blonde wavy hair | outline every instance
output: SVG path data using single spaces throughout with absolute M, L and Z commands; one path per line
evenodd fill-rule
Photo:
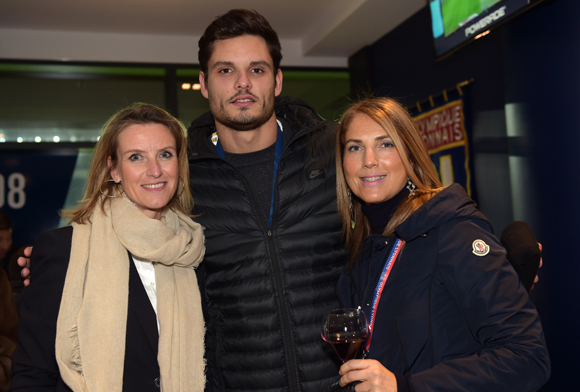
M 349 190 L 343 168 L 343 158 L 345 150 L 345 135 L 354 116 L 361 114 L 366 115 L 382 127 L 391 139 L 400 156 L 407 175 L 417 188 L 414 196 L 407 199 L 400 205 L 383 231 L 383 235 L 389 235 L 393 233 L 395 228 L 405 220 L 422 205 L 441 190 L 441 184 L 429 155 L 424 141 L 415 127 L 412 119 L 406 110 L 393 99 L 381 97 L 363 99 L 353 104 L 346 110 L 341 119 L 336 136 L 337 203 L 350 256 L 349 268 L 353 267 L 366 237 L 372 233 L 368 220 L 361 210 L 361 200 L 353 194 L 350 199 L 352 200 L 352 216 L 350 209 Z M 356 223 L 353 230 L 351 223 L 353 216 Z
M 176 193 L 165 208 L 180 212 L 188 216 L 193 207 L 193 200 L 190 189 L 186 130 L 181 122 L 164 110 L 150 104 L 136 103 L 126 108 L 121 110 L 111 117 L 104 126 L 101 136 L 96 146 L 94 156 L 90 166 L 84 197 L 75 208 L 61 211 L 61 216 L 68 220 L 69 224 L 73 222 L 81 224 L 90 223 L 90 217 L 95 207 L 100 206 L 104 214 L 104 206 L 110 199 L 102 194 L 113 196 L 121 194 L 122 190 L 119 185 L 110 180 L 111 176 L 110 169 L 107 164 L 108 157 L 111 157 L 112 167 L 115 167 L 118 161 L 117 152 L 119 134 L 129 126 L 137 124 L 161 124 L 168 129 L 175 140 L 178 157 L 179 175 L 180 179 Z

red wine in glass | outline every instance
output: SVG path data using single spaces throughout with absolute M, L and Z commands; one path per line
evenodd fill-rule
M 334 341 L 323 339 L 331 344 L 337 354 L 344 364 L 348 360 L 355 358 L 361 346 L 367 339 L 356 339 L 349 341 Z
M 330 343 L 343 363 L 356 357 L 361 345 L 368 339 L 368 324 L 366 316 L 361 309 L 347 308 L 335 309 L 327 313 L 322 328 L 321 336 L 326 342 Z

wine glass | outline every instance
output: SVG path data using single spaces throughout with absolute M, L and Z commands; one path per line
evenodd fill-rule
M 321 335 L 323 340 L 330 343 L 343 363 L 351 359 L 355 358 L 361 345 L 368 339 L 369 331 L 367 318 L 365 314 L 361 309 L 349 308 L 343 308 L 341 309 L 335 309 L 327 313 L 323 323 Z

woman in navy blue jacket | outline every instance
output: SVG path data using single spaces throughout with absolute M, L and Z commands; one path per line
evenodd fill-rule
M 397 102 L 384 98 L 373 98 L 354 104 L 343 116 L 337 136 L 337 178 L 338 204 L 351 256 L 350 262 L 338 281 L 337 292 L 343 307 L 361 307 L 370 319 L 371 337 L 364 347 L 364 359 L 350 360 L 341 367 L 341 387 L 356 381 L 355 391 L 535 391 L 548 380 L 550 363 L 538 314 L 512 267 L 507 262 L 504 249 L 492 233 L 491 225 L 459 185 L 442 188 L 429 157 L 424 143 L 407 112 Z

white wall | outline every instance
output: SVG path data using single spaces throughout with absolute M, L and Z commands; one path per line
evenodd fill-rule
M 0 29 L 0 59 L 25 60 L 123 62 L 156 63 L 197 64 L 198 36 L 171 36 L 78 32 L 38 30 L 8 29 Z M 302 43 L 298 40 L 282 40 L 283 56 L 282 66 L 348 67 L 348 57 L 307 57 L 302 55 Z

